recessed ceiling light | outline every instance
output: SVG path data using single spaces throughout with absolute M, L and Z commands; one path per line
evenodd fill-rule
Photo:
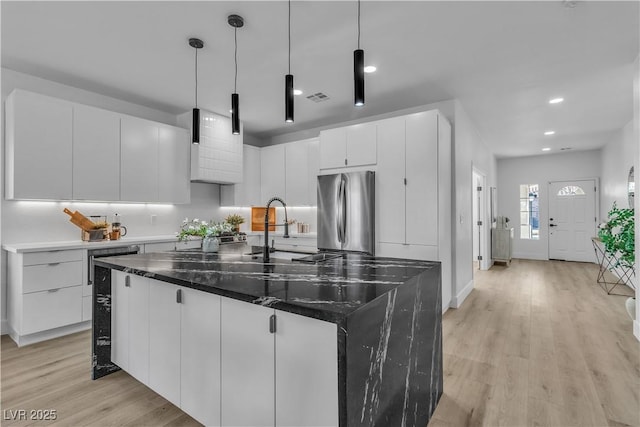
M 550 136 L 555 134 L 555 131 L 551 130 L 549 131 L 545 131 L 544 134 L 546 136 Z
M 560 97 L 556 98 L 554 98 L 549 100 L 549 103 L 552 104 L 556 104 L 560 103 L 564 101 L 564 98 Z
M 549 151 L 552 149 L 548 147 L 544 147 L 546 148 L 542 148 L 542 151 Z
M 372 73 L 376 71 L 378 69 L 374 66 L 371 65 L 369 66 L 364 67 L 364 72 L 367 73 Z
M 302 95 L 303 93 L 303 91 L 298 89 L 294 89 L 294 95 Z

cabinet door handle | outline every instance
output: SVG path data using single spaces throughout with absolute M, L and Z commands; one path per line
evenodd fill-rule
M 179 288 L 176 292 L 176 302 L 178 303 L 182 303 L 182 290 L 180 289 Z
M 344 161 L 345 167 L 348 163 L 348 161 L 346 157 Z
M 407 180 L 408 179 L 404 178 L 404 183 L 405 187 L 407 184 Z
M 126 276 L 125 279 L 125 287 L 130 287 L 130 276 Z
M 52 263 L 46 264 L 51 267 L 56 266 L 60 264 L 60 262 L 54 262 L 56 263 Z
M 273 314 L 270 316 L 269 323 L 269 329 L 270 333 L 275 333 L 276 331 L 276 316 L 277 315 Z
M 49 289 L 48 292 L 50 293 L 54 293 L 59 291 L 61 289 L 59 288 L 55 289 Z

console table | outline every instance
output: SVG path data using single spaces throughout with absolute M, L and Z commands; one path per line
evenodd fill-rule
M 626 285 L 635 290 L 634 277 L 635 279 L 635 268 L 618 264 L 618 259 L 606 252 L 603 244 L 600 238 L 596 237 L 591 238 L 599 268 L 597 279 L 597 283 L 606 291 L 608 295 L 618 295 L 631 297 L 635 295 L 628 293 L 614 293 L 613 291 L 619 284 Z M 612 281 L 607 279 L 605 274 L 608 270 L 618 280 Z

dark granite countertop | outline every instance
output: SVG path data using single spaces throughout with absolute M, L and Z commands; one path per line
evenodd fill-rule
M 440 286 L 438 262 L 385 258 L 356 254 L 346 254 L 320 264 L 307 264 L 272 258 L 271 263 L 263 264 L 262 259 L 244 255 L 222 255 L 199 252 L 160 252 L 156 253 L 121 256 L 95 259 L 96 265 L 156 279 L 166 282 L 328 321 L 339 323 L 356 310 L 423 273 L 433 277 L 434 286 Z

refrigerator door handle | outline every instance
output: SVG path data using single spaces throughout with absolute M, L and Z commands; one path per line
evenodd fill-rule
M 337 214 L 337 222 L 336 220 L 338 241 L 343 244 L 344 238 L 344 234 L 343 232 L 344 228 L 343 224 L 344 220 L 343 210 L 344 196 L 343 198 L 344 188 L 344 182 L 341 178 L 338 189 Z
M 346 217 L 347 213 L 347 209 L 346 190 L 347 192 L 346 183 L 344 176 L 342 176 L 341 183 L 341 194 L 340 196 L 341 200 L 340 204 L 341 226 L 341 239 L 340 241 L 344 244 L 346 240 L 346 225 L 347 219 Z

